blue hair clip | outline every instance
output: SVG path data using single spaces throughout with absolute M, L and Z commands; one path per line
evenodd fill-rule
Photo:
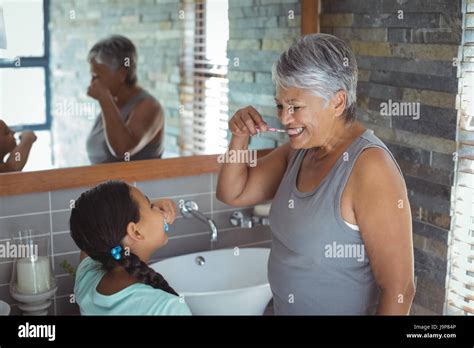
M 111 249 L 111 253 L 113 258 L 118 261 L 119 260 L 121 259 L 121 254 L 122 248 L 120 245 Z

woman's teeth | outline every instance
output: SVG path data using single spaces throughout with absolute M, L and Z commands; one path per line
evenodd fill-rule
M 291 135 L 298 135 L 303 132 L 304 128 L 305 127 L 300 127 L 298 128 L 289 128 L 288 130 L 288 134 Z

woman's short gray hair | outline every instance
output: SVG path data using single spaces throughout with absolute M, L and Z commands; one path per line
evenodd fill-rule
M 90 50 L 87 59 L 89 63 L 93 60 L 100 64 L 104 64 L 112 70 L 117 71 L 120 67 L 124 67 L 127 71 L 125 83 L 130 86 L 133 86 L 137 81 L 136 70 L 137 56 L 136 49 L 132 41 L 125 37 L 120 35 L 112 35 L 96 43 Z
M 346 91 L 347 99 L 345 119 L 347 123 L 355 119 L 356 94 L 358 70 L 355 56 L 344 41 L 332 35 L 319 33 L 304 36 L 290 46 L 286 52 L 282 53 L 279 59 L 272 67 L 272 79 L 277 87 L 288 88 L 299 88 L 307 90 L 313 94 L 323 98 L 327 102 L 338 90 Z

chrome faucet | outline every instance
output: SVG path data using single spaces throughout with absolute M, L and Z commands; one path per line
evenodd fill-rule
M 211 233 L 211 242 L 216 242 L 217 240 L 218 231 L 217 227 L 215 223 L 212 219 L 205 216 L 205 215 L 198 211 L 198 204 L 193 201 L 185 201 L 184 204 L 180 205 L 180 210 L 183 216 L 188 218 L 190 217 L 194 217 L 199 220 L 205 223 L 209 226 Z

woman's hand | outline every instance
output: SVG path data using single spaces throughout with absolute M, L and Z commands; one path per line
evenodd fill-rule
M 176 217 L 177 210 L 175 202 L 171 199 L 161 199 L 153 202 L 153 204 L 161 210 L 168 224 L 172 224 L 174 221 Z
M 228 125 L 230 130 L 232 134 L 241 137 L 247 137 L 250 135 L 256 135 L 257 133 L 255 126 L 259 126 L 261 130 L 266 130 L 268 126 L 260 114 L 255 108 L 251 106 L 247 106 L 236 111 L 236 112 L 229 121 Z
M 89 87 L 88 86 L 87 94 L 91 97 L 99 101 L 109 96 L 111 96 L 111 94 L 108 88 L 97 78 L 93 78 Z

